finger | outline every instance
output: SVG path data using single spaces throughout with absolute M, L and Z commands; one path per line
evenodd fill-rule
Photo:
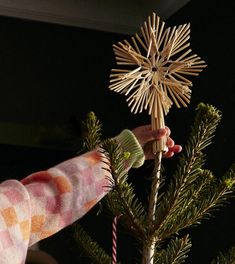
M 169 137 L 171 133 L 171 131 L 169 127 L 165 126 L 166 132 L 167 130 L 166 136 Z
M 182 146 L 180 145 L 174 145 L 173 147 L 169 148 L 167 152 L 163 154 L 164 158 L 169 158 L 173 157 L 175 153 L 178 153 L 182 151 Z M 153 159 L 155 158 L 155 156 L 152 150 L 152 143 L 151 145 L 150 143 L 146 145 L 144 149 L 145 157 L 146 160 Z
M 180 145 L 175 145 L 167 150 L 169 151 L 165 153 L 164 152 L 164 157 L 166 158 L 170 158 L 174 156 L 175 153 L 178 153 L 182 151 L 182 146 Z
M 182 151 L 182 146 L 180 145 L 175 145 L 171 148 L 169 148 L 169 151 L 171 151 L 175 153 L 178 153 Z
M 151 125 L 146 125 L 148 126 L 144 126 L 133 129 L 132 131 L 138 140 L 141 145 L 143 145 L 150 141 L 157 140 L 161 138 L 166 135 L 167 131 L 166 129 L 159 129 L 154 131 L 151 129 Z
M 165 136 L 167 136 L 167 130 L 164 128 L 162 128 L 155 131 L 152 131 L 153 139 L 151 140 L 158 140 Z
M 164 154 L 164 158 L 170 158 L 174 156 L 174 152 L 173 151 L 169 151 L 165 153 Z
M 173 139 L 169 137 L 168 136 L 166 144 L 168 148 L 170 148 L 174 147 L 175 143 Z

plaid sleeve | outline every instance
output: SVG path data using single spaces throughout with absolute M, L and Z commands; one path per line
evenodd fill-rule
M 100 152 L 93 151 L 66 161 L 45 171 L 35 173 L 29 176 L 22 181 L 29 193 L 31 206 L 31 229 L 29 245 L 31 245 L 57 232 L 80 218 L 90 210 L 97 202 L 103 198 L 110 188 L 110 184 L 108 178 L 108 171 L 104 170 L 104 166 L 108 166 L 102 161 L 104 158 Z
M 13 180 L 9 180 L 0 184 L 0 264 L 24 264 L 29 241 L 31 225 L 31 221 L 30 216 L 31 216 L 30 201 L 29 195 L 26 189 L 19 181 Z
M 20 182 L 16 180 L 11 180 L 3 182 L 0 186 L 0 264 L 24 264 L 28 247 L 40 240 L 45 238 L 57 232 L 66 226 L 72 223 L 81 217 L 95 205 L 110 189 L 108 177 L 110 177 L 109 173 L 104 168 L 109 166 L 102 160 L 106 158 L 99 152 L 94 151 L 66 161 L 48 170 L 31 174 Z

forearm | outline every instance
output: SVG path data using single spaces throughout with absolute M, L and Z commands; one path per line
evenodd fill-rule
M 69 225 L 84 215 L 100 200 L 101 200 L 110 189 L 107 177 L 111 177 L 104 168 L 107 164 L 102 161 L 106 158 L 96 150 L 66 161 L 46 171 L 35 173 L 29 176 L 22 181 L 29 193 L 31 202 L 31 220 L 32 218 L 31 230 L 30 245 L 57 232 L 66 226 Z
M 57 232 L 80 218 L 85 214 L 111 190 L 110 182 L 109 178 L 113 176 L 108 171 L 108 161 L 106 156 L 98 151 L 92 151 L 66 161 L 55 166 L 46 171 L 38 172 L 29 176 L 22 181 L 29 193 L 31 206 L 31 226 L 30 245 Z M 133 166 L 134 167 L 140 166 L 143 162 L 144 156 L 142 149 L 137 140 L 129 130 L 124 130 L 120 135 L 115 138 L 120 144 L 123 150 L 130 152 L 130 156 L 126 163 L 126 170 Z

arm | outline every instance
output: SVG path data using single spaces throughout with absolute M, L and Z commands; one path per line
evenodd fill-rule
M 66 161 L 56 166 L 45 171 L 34 173 L 24 179 L 20 182 L 16 180 L 9 180 L 0 184 L 0 264 L 24 264 L 28 247 L 36 242 L 53 234 L 80 218 L 106 194 L 110 188 L 107 187 L 109 183 L 106 177 L 108 172 L 102 168 L 107 165 L 103 162 L 104 156 L 95 150 Z M 135 156 L 134 152 L 139 149 L 138 153 L 142 151 L 135 138 L 131 136 L 128 141 L 130 145 L 124 144 L 126 149 L 132 153 L 132 162 L 134 162 Z M 118 135 L 117 140 L 122 141 Z
M 66 161 L 46 171 L 38 172 L 31 175 L 19 182 L 15 180 L 6 181 L 0 185 L 0 225 L 2 232 L 0 232 L 0 258 L 3 264 L 15 263 L 16 264 L 24 262 L 28 246 L 55 233 L 81 217 L 101 199 L 111 189 L 106 187 L 109 185 L 107 171 L 102 168 L 107 165 L 102 161 L 106 158 L 96 151 L 92 151 L 85 154 Z M 116 138 L 120 143 L 124 150 L 131 153 L 127 169 L 131 167 L 137 167 L 143 164 L 145 157 L 142 147 L 149 141 L 156 139 L 155 135 L 146 131 L 138 133 L 125 130 Z M 137 136 L 133 137 L 133 132 Z
M 103 161 L 106 161 L 106 157 L 98 151 L 94 150 L 79 156 L 63 162 L 45 171 L 34 173 L 21 181 L 24 185 L 29 193 L 31 206 L 31 231 L 29 244 L 30 246 L 38 241 L 51 235 L 74 222 L 85 214 L 98 202 L 105 196 L 110 189 L 110 183 L 108 179 L 111 175 L 104 168 L 109 166 Z M 125 131 L 115 138 L 122 144 L 124 149 L 132 153 L 127 169 L 128 170 L 136 160 L 141 159 L 144 163 L 144 154 L 142 149 L 138 142 L 131 132 L 129 134 Z

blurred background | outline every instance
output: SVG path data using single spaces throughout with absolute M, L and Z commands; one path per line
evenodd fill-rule
M 139 125 L 149 123 L 149 116 L 145 114 L 132 115 L 124 97 L 108 90 L 110 69 L 116 66 L 111 44 L 127 39 L 136 32 L 148 16 L 154 11 L 170 26 L 191 22 L 191 49 L 206 61 L 208 66 L 198 77 L 192 78 L 193 84 L 192 100 L 188 108 L 172 108 L 165 121 L 172 131 L 172 136 L 176 142 L 185 145 L 194 116 L 194 111 L 198 103 L 203 102 L 212 104 L 223 112 L 223 117 L 213 142 L 207 151 L 207 162 L 206 167 L 212 170 L 217 177 L 222 176 L 234 160 L 234 132 L 235 76 L 234 72 L 235 22 L 234 11 L 235 5 L 233 1 L 221 1 L 181 0 L 95 1 L 39 1 L 14 1 L 0 0 L 0 156 L 1 180 L 12 178 L 20 179 L 35 171 L 45 169 L 67 158 L 74 156 L 81 147 L 81 133 L 80 124 L 90 110 L 94 111 L 103 124 L 103 137 L 114 136 L 125 128 L 133 128 Z M 193 246 L 187 263 L 210 263 L 211 258 L 217 254 L 219 250 L 226 250 L 235 243 L 235 205 L 234 200 L 230 205 L 216 213 L 214 218 L 191 230 Z M 72 239 L 72 231 L 70 227 L 41 242 L 39 246 L 53 256 L 60 264 L 69 263 L 90 263 L 82 255 Z M 99 209 L 95 208 L 80 221 L 109 251 L 111 247 L 111 219 L 103 216 L 95 217 Z M 132 240 L 124 230 L 120 235 L 120 259 L 126 259 L 126 263 L 133 263 L 136 254 Z M 130 172 L 130 178 L 136 186 L 137 194 L 145 197 L 144 180 L 151 172 L 151 164 L 147 162 L 143 168 Z M 169 177 L 174 170 L 177 158 L 165 162 Z M 110 224 L 110 230 L 101 228 Z

